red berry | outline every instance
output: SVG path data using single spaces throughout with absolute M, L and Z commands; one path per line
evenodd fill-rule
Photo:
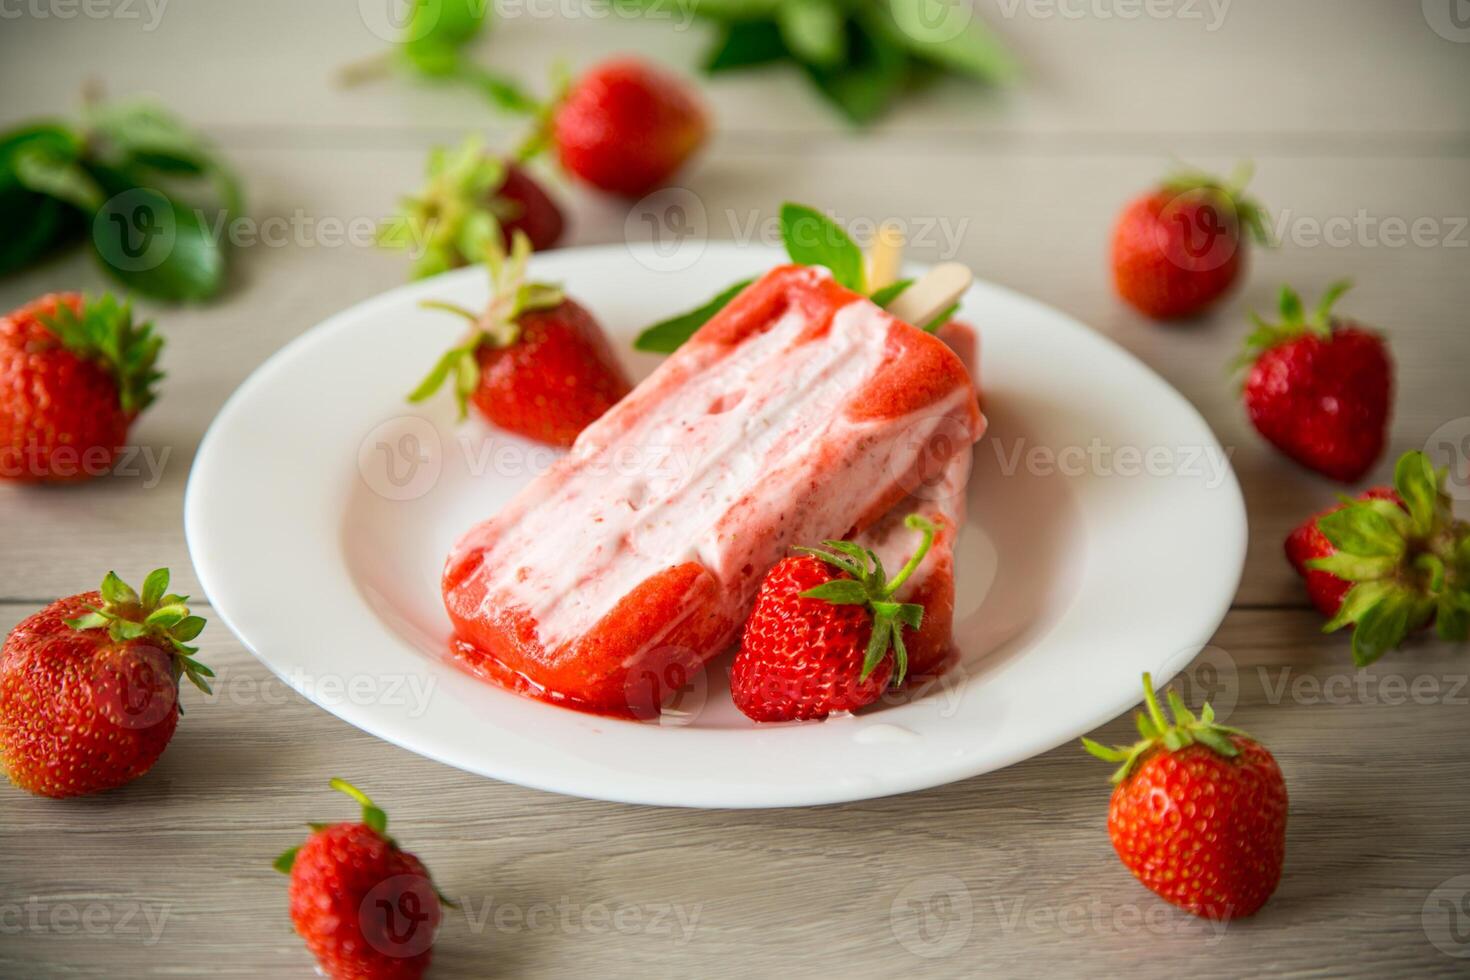
M 1121 297 L 1146 315 L 1161 320 L 1191 317 L 1206 311 L 1235 285 L 1245 267 L 1248 237 L 1265 238 L 1264 215 L 1258 204 L 1242 196 L 1244 176 L 1227 185 L 1203 174 L 1184 174 L 1130 203 L 1121 214 L 1113 232 L 1112 263 L 1115 285 Z
M 129 308 L 107 295 L 94 302 L 71 293 L 47 295 L 0 318 L 0 479 L 33 482 L 78 481 L 107 472 L 125 446 L 132 421 L 152 397 L 149 387 L 159 375 L 152 368 L 161 343 L 148 326 L 134 327 Z
M 1410 634 L 1434 624 L 1442 640 L 1463 643 L 1470 635 L 1470 522 L 1456 519 L 1444 484 L 1449 471 L 1437 471 L 1423 452 L 1405 453 L 1395 468 L 1394 487 L 1375 488 L 1350 501 L 1316 515 L 1291 533 L 1286 542 L 1287 558 L 1305 579 L 1311 600 L 1328 619 L 1328 632 L 1351 627 L 1354 662 L 1362 667 L 1401 645 Z
M 1285 288 L 1281 301 L 1282 323 L 1270 325 L 1257 317 L 1257 328 L 1248 341 L 1245 361 L 1250 364 L 1243 389 L 1243 400 L 1252 423 L 1260 433 L 1285 454 L 1313 470 L 1343 482 L 1356 482 L 1376 464 L 1385 447 L 1392 399 L 1393 365 L 1380 335 L 1330 317 L 1331 306 L 1348 286 L 1338 283 L 1309 318 L 1294 291 Z
M 908 653 L 904 639 L 905 631 L 921 632 L 925 607 L 892 599 L 927 555 L 937 529 L 934 524 L 915 514 L 906 519 L 908 528 L 922 532 L 922 542 L 903 569 L 890 580 L 881 574 L 875 556 L 850 542 L 824 541 L 825 549 L 802 549 L 809 553 L 780 560 L 764 578 L 732 669 L 731 686 L 734 703 L 751 719 L 763 722 L 825 718 L 832 713 L 856 710 L 874 702 L 890 684 L 901 685 L 908 671 Z
M 1107 748 L 1084 738 L 1083 745 L 1094 756 L 1123 764 L 1115 774 L 1108 822 L 1111 841 L 1124 866 L 1149 889 L 1172 904 L 1206 918 L 1225 920 L 1248 916 L 1259 910 L 1278 887 L 1284 861 L 1288 798 L 1283 776 L 1270 752 L 1242 732 L 1217 724 L 1209 704 L 1197 718 L 1173 691 L 1168 692 L 1173 720 L 1164 715 L 1147 674 L 1143 675 L 1147 710 L 1137 718 L 1142 740 L 1128 747 Z
M 1322 517 L 1339 512 L 1344 505 L 1339 504 L 1313 517 L 1292 532 L 1287 538 L 1285 548 L 1289 562 L 1305 580 L 1310 598 L 1316 607 L 1328 618 L 1335 616 L 1341 607 L 1343 598 L 1352 587 L 1352 583 L 1325 572 L 1306 567 L 1309 561 L 1330 556 L 1335 553 L 1335 549 L 1318 527 L 1318 522 Z M 1403 503 L 1391 487 L 1378 487 L 1370 489 L 1359 496 L 1359 500 L 1383 499 Z
M 556 110 L 551 131 L 561 163 L 567 170 L 599 189 L 636 199 L 668 181 L 702 145 L 709 129 L 704 110 L 685 82 L 634 58 L 607 61 L 582 75 Z
M 551 445 L 571 446 L 578 434 L 626 395 L 631 386 L 598 323 L 588 311 L 570 299 L 552 309 L 527 312 L 519 317 L 520 339 L 505 348 L 483 343 L 475 354 L 480 367 L 480 381 L 469 400 L 488 421 L 499 427 Z
M 555 246 L 563 234 L 565 222 L 562 212 L 545 190 L 525 169 L 514 164 L 507 164 L 504 181 L 493 195 L 491 207 L 499 216 L 504 246 L 508 252 L 512 246 L 515 233 L 520 232 L 526 235 L 534 251 L 541 251 Z
M 103 590 L 60 599 L 18 624 L 0 650 L 0 758 L 10 779 L 21 788 L 42 796 L 68 797 L 99 792 L 124 785 L 149 771 L 172 739 L 179 718 L 176 668 L 207 691 L 208 669 L 192 660 L 193 648 L 183 645 L 203 628 L 203 619 L 189 615 L 179 596 L 164 596 L 168 574 L 163 569 L 148 578 L 158 591 L 146 590 L 141 599 L 109 574 Z M 124 638 L 121 625 L 140 626 L 152 611 L 166 606 L 180 611 L 168 628 L 150 627 L 135 638 Z
M 409 397 L 414 402 L 428 398 L 451 377 L 462 416 L 470 403 L 493 425 L 557 446 L 570 446 L 580 432 L 629 392 L 632 386 L 594 317 L 555 287 L 522 281 L 530 245 L 524 234 L 517 234 L 512 256 L 506 257 L 494 244 L 487 259 L 492 279 L 492 299 L 483 314 L 438 301 L 426 304 L 459 315 L 473 324 L 468 336 L 441 357 L 432 371 Z
M 290 875 L 288 894 L 292 921 L 324 973 L 335 980 L 417 980 L 430 965 L 435 934 L 442 916 L 441 901 L 426 868 L 415 855 L 402 851 L 385 832 L 387 816 L 352 786 L 338 779 L 331 784 L 364 804 L 364 822 L 329 825 L 313 833 L 304 844 L 282 856 L 275 866 Z

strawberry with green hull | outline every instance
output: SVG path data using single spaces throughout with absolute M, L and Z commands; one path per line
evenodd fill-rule
M 208 694 L 210 669 L 193 658 L 198 649 L 188 644 L 204 629 L 205 621 L 187 610 L 187 597 L 167 594 L 169 570 L 158 569 L 148 575 L 140 595 L 109 571 L 100 590 L 61 599 L 18 624 L 0 649 L 0 760 L 12 783 L 37 795 L 61 798 L 95 793 L 121 786 L 147 773 L 171 741 L 179 718 L 178 685 L 183 676 Z
M 1148 674 L 1143 676 L 1147 712 L 1137 714 L 1140 742 L 1110 749 L 1084 737 L 1082 746 L 1097 758 L 1121 764 L 1115 774 L 1108 824 L 1112 844 L 1125 866 L 1150 890 L 1172 904 L 1208 919 L 1226 920 L 1251 916 L 1264 905 L 1278 887 L 1284 862 L 1288 796 L 1282 772 L 1270 752 L 1241 731 L 1218 724 L 1208 703 L 1197 718 L 1172 689 L 1168 695 L 1173 721 L 1161 709 Z
M 1292 459 L 1331 478 L 1350 484 L 1360 479 L 1377 463 L 1385 447 L 1393 392 L 1393 364 L 1381 335 L 1331 315 L 1334 304 L 1351 285 L 1342 281 L 1330 287 L 1311 315 L 1306 314 L 1299 296 L 1289 287 L 1283 288 L 1280 301 L 1281 323 L 1272 324 L 1253 314 L 1256 325 L 1236 366 L 1248 368 L 1242 398 L 1253 425 L 1265 438 Z
M 68 293 L 46 295 L 0 318 L 0 478 L 22 482 L 74 482 L 107 472 L 125 447 L 132 423 L 154 398 L 154 385 L 162 376 L 155 366 L 163 342 L 148 323 L 134 324 L 130 306 L 106 294 L 94 300 Z
M 314 832 L 303 845 L 286 851 L 274 864 L 277 870 L 290 875 L 289 894 L 291 920 L 326 976 L 338 980 L 413 980 L 423 975 L 431 963 L 433 940 L 442 916 L 442 905 L 452 905 L 438 893 L 425 866 L 415 855 L 402 851 L 386 832 L 388 816 L 357 788 L 338 778 L 329 785 L 355 799 L 362 807 L 362 821 L 309 825 Z
M 1237 283 L 1246 265 L 1249 240 L 1268 244 L 1267 215 L 1261 205 L 1243 194 L 1252 173 L 1243 166 L 1229 182 L 1193 170 L 1173 175 L 1154 190 L 1131 202 L 1120 216 L 1113 232 L 1112 265 L 1115 287 L 1122 298 L 1146 315 L 1162 321 L 1197 316 L 1216 304 Z
M 1353 627 L 1352 650 L 1356 665 L 1366 666 L 1402 644 L 1410 634 L 1434 624 L 1441 639 L 1460 643 L 1470 638 L 1470 522 L 1455 519 L 1451 499 L 1445 491 L 1446 470 L 1436 471 L 1426 455 L 1416 451 L 1402 456 L 1396 467 L 1394 488 L 1376 488 L 1308 521 L 1287 539 L 1287 557 L 1304 578 L 1313 601 L 1329 620 L 1324 629 L 1328 632 Z
M 798 548 L 802 554 L 783 559 L 765 576 L 730 675 L 733 700 L 742 712 L 758 722 L 822 719 L 835 712 L 853 711 L 876 701 L 887 687 L 902 687 L 909 667 L 904 630 L 920 631 L 926 610 L 921 604 L 896 602 L 895 596 L 927 556 L 937 528 L 917 514 L 907 517 L 906 525 L 923 536 L 918 547 L 902 570 L 890 580 L 873 552 L 849 541 L 826 541 L 823 548 Z
M 460 315 L 472 325 L 464 340 L 443 355 L 409 400 L 423 402 L 450 380 L 463 418 L 470 403 L 493 425 L 555 446 L 570 446 L 582 430 L 628 393 L 632 386 L 593 315 L 552 286 L 524 281 L 526 265 L 531 249 L 526 235 L 516 233 L 509 257 L 492 241 L 485 256 L 492 283 L 492 299 L 481 314 L 449 304 L 430 300 L 422 305 Z
M 517 164 L 487 151 L 482 140 L 473 136 L 453 150 L 438 148 L 430 154 L 425 185 L 414 195 L 404 198 L 400 213 L 385 223 L 379 234 L 379 245 L 418 253 L 412 273 L 416 279 L 486 260 L 486 242 L 498 239 L 505 250 L 511 250 L 516 233 L 523 233 L 536 252 L 555 246 L 566 227 L 562 212 L 538 182 Z

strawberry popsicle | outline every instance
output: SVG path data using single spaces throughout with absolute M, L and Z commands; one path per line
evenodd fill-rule
M 470 530 L 451 551 L 442 581 L 445 603 L 456 631 L 455 651 L 469 669 L 514 690 L 584 710 L 623 716 L 656 716 L 663 696 L 736 639 L 765 573 L 793 544 L 858 533 L 939 472 L 983 433 L 984 425 L 965 366 L 943 343 L 890 315 L 813 267 L 785 266 L 772 271 L 736 298 L 621 402 L 583 432 L 569 454 L 519 494 L 500 514 Z

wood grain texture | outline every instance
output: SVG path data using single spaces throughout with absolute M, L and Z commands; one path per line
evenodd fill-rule
M 1127 20 L 1092 2 L 1077 19 L 1020 1 L 980 0 L 979 8 L 1027 62 L 1027 80 L 1005 95 L 940 84 L 864 137 L 843 129 L 791 77 L 752 75 L 708 87 L 721 135 L 683 182 L 707 237 L 742 240 L 787 198 L 820 202 L 845 220 L 910 217 L 917 259 L 959 258 L 986 278 L 1054 304 L 1135 353 L 1186 394 L 1232 451 L 1252 519 L 1251 551 L 1235 611 L 1181 683 L 1272 746 L 1293 795 L 1286 882 L 1263 914 L 1220 931 L 1161 905 L 1126 876 L 1106 843 L 1106 769 L 1070 745 L 1001 772 L 917 794 L 834 807 L 760 812 L 680 811 L 574 800 L 468 776 L 372 739 L 286 689 L 216 623 L 202 637 L 221 682 L 213 700 L 187 692 L 188 718 L 154 773 L 102 799 L 55 803 L 0 788 L 0 977 L 239 976 L 312 977 L 312 964 L 287 920 L 283 884 L 268 862 L 304 834 L 304 821 L 351 815 L 325 781 L 338 774 L 367 786 L 463 910 L 448 917 L 437 950 L 437 976 L 934 976 L 1464 976 L 1464 964 L 1431 943 L 1444 883 L 1470 872 L 1470 778 L 1462 759 L 1470 725 L 1470 656 L 1426 641 L 1360 675 L 1349 668 L 1343 639 L 1322 637 L 1279 548 L 1286 531 L 1337 489 L 1283 461 L 1250 430 L 1224 372 L 1252 309 L 1268 309 L 1282 280 L 1313 294 L 1343 275 L 1359 282 L 1342 309 L 1391 333 L 1400 374 L 1391 458 L 1470 412 L 1470 274 L 1470 46 L 1436 34 L 1417 2 L 1233 0 L 1213 31 L 1209 3 L 1173 3 L 1170 16 Z M 0 122 L 69 109 L 86 74 L 120 94 L 154 90 L 213 134 L 246 178 L 252 219 L 276 242 L 239 248 L 227 296 L 211 307 L 148 307 L 169 339 L 165 396 L 139 424 L 137 472 L 67 489 L 0 487 L 0 630 L 55 596 L 90 588 L 108 566 L 133 576 L 164 562 L 196 593 L 179 520 L 189 463 L 209 420 L 251 369 L 323 318 L 404 278 L 404 259 L 337 239 L 385 215 L 417 177 L 425 148 L 475 127 L 508 142 L 513 127 L 466 94 L 395 82 L 346 91 L 328 85 L 334 67 L 382 49 L 354 4 L 199 1 L 131 19 L 25 15 L 0 21 Z M 1251 155 L 1285 245 L 1256 257 L 1250 281 L 1211 319 L 1177 329 L 1148 325 L 1113 299 L 1104 258 L 1115 211 L 1166 166 L 1171 152 L 1218 169 Z M 554 54 L 581 65 L 614 50 L 642 50 L 677 68 L 694 64 L 705 33 L 584 16 L 510 18 L 481 51 L 486 61 L 535 79 Z M 86 257 L 70 255 L 0 283 L 0 309 L 50 289 L 104 286 Z M 630 223 L 623 207 L 565 187 L 574 245 L 625 241 Z M 1122 718 L 1093 735 L 1127 740 Z

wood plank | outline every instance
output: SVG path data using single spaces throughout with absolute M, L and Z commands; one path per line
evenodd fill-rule
M 395 831 L 464 907 L 440 931 L 437 975 L 762 977 L 790 971 L 798 963 L 824 976 L 1113 976 L 1136 971 L 1141 957 L 1174 963 L 1201 977 L 1459 975 L 1459 964 L 1428 942 L 1421 912 L 1431 891 L 1470 866 L 1470 841 L 1461 830 L 1470 787 L 1460 751 L 1470 733 L 1465 655 L 1427 642 L 1358 676 L 1346 662 L 1342 643 L 1319 635 L 1312 614 L 1238 611 L 1229 617 L 1212 652 L 1190 672 L 1192 698 L 1208 692 L 1235 723 L 1268 742 L 1287 774 L 1292 800 L 1286 879 L 1263 915 L 1220 929 L 1167 908 L 1128 878 L 1106 838 L 1107 769 L 1071 744 L 1001 772 L 912 795 L 832 807 L 748 812 L 657 809 L 575 800 L 473 777 L 417 757 L 356 731 L 283 687 L 217 623 L 202 638 L 220 677 L 216 698 L 185 692 L 188 715 L 156 771 L 121 791 L 94 799 L 54 802 L 0 788 L 0 852 L 25 859 L 0 862 L 0 974 L 15 976 L 148 976 L 204 970 L 227 976 L 309 977 L 313 968 L 286 915 L 284 883 L 268 862 L 305 833 L 305 820 L 348 818 L 353 807 L 324 785 L 335 774 L 359 782 L 390 812 Z M 1118 742 L 1132 737 L 1126 718 L 1093 735 Z M 7 629 L 31 608 L 0 605 L 0 629 Z

